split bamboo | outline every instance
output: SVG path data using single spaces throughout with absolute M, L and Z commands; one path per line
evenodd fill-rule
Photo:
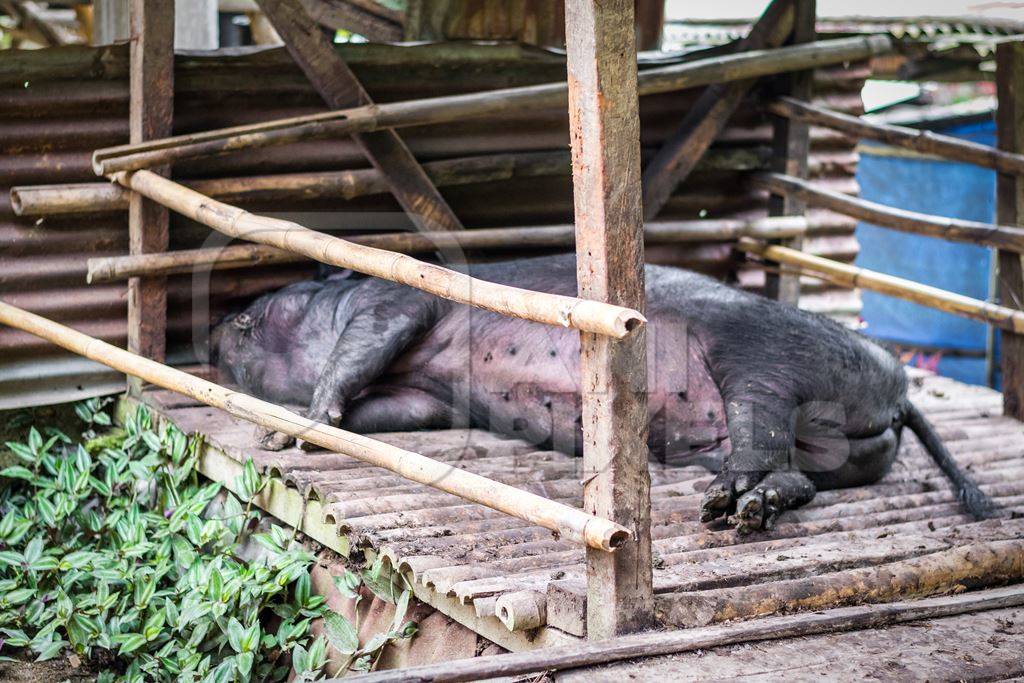
M 767 260 L 798 268 L 803 272 L 839 285 L 851 288 L 863 288 L 997 326 L 1002 329 L 1019 333 L 1024 332 L 1024 311 L 1012 309 L 897 277 L 830 260 L 786 247 L 767 245 L 752 239 L 744 238 L 737 243 L 740 249 L 757 255 Z
M 228 200 L 256 199 L 262 201 L 299 197 L 303 199 L 334 198 L 352 199 L 362 196 L 387 192 L 388 186 L 378 170 L 369 168 L 322 173 L 296 173 L 261 176 L 186 181 L 182 184 L 208 196 Z M 537 152 L 457 158 L 426 163 L 422 166 L 436 186 L 449 186 L 525 177 L 568 175 L 570 171 L 569 155 L 565 152 Z M 41 216 L 120 211 L 127 209 L 130 193 L 127 189 L 107 182 L 11 187 L 11 204 L 16 215 Z
M 806 123 L 831 128 L 855 137 L 869 139 L 915 151 L 919 153 L 930 154 L 957 161 L 969 163 L 1013 175 L 1024 175 L 1024 155 L 1008 152 L 989 146 L 935 133 L 931 131 L 871 122 L 859 117 L 838 112 L 787 97 L 783 97 L 767 106 L 768 111 L 779 116 Z
M 752 176 L 753 184 L 774 193 L 796 198 L 812 205 L 828 209 L 879 226 L 910 233 L 1024 253 L 1024 228 L 991 224 L 919 213 L 887 206 L 818 187 L 804 180 L 792 176 L 775 173 L 757 173 Z
M 195 269 L 228 270 L 271 264 L 302 262 L 305 256 L 266 245 L 245 244 L 219 248 L 209 248 L 133 256 L 89 258 L 87 280 L 90 284 L 123 280 L 133 277 L 189 273 Z M 476 229 L 457 232 L 395 233 L 351 236 L 345 239 L 356 244 L 407 254 L 459 249 L 488 250 L 567 247 L 575 244 L 575 227 L 571 225 Z M 648 223 L 645 227 L 645 240 L 649 243 L 671 243 L 712 240 L 731 241 L 745 236 L 763 239 L 780 239 L 805 234 L 808 221 L 802 217 L 783 217 L 747 220 L 729 219 Z
M 72 352 L 153 384 L 184 395 L 258 425 L 291 435 L 324 448 L 391 471 L 411 480 L 539 525 L 567 539 L 611 552 L 630 540 L 630 532 L 621 526 L 583 511 L 481 476 L 448 464 L 360 435 L 319 423 L 282 407 L 224 387 L 119 348 L 47 319 L 0 301 L 0 322 L 42 338 Z
M 561 82 L 459 95 L 364 106 L 172 137 L 136 145 L 124 145 L 97 150 L 93 156 L 93 167 L 98 176 L 146 168 L 186 159 L 283 144 L 316 138 L 337 137 L 389 128 L 445 123 L 530 108 L 566 108 L 568 103 L 568 85 Z M 893 45 L 886 35 L 828 40 L 775 49 L 759 50 L 709 58 L 641 71 L 638 77 L 639 95 L 663 93 L 716 83 L 748 79 L 814 68 L 863 59 L 889 51 Z
M 120 173 L 114 175 L 116 181 L 144 196 L 226 235 L 283 249 L 331 265 L 339 266 L 420 289 L 453 301 L 524 319 L 591 332 L 620 339 L 647 321 L 643 315 L 632 309 L 580 298 L 537 292 L 477 279 L 440 266 L 422 262 L 405 255 L 358 244 L 311 230 L 294 222 L 257 215 L 212 199 L 152 172 L 144 170 L 128 174 Z

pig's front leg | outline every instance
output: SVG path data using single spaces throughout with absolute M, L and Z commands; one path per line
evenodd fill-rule
M 353 303 L 354 311 L 326 362 L 316 384 L 310 405 L 304 415 L 310 419 L 335 426 L 340 425 L 348 402 L 379 377 L 406 348 L 433 325 L 437 316 L 437 300 L 429 294 L 383 281 L 369 281 Z M 272 450 L 280 450 L 294 443 L 294 438 L 272 432 L 257 439 L 262 447 Z M 304 448 L 317 449 L 313 444 L 301 444 Z

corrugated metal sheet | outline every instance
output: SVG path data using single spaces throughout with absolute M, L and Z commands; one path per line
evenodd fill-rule
M 65 216 L 40 220 L 13 216 L 8 189 L 15 185 L 96 181 L 89 164 L 93 149 L 127 141 L 127 48 L 123 45 L 98 48 L 75 47 L 5 53 L 0 63 L 0 297 L 119 345 L 126 341 L 124 285 L 85 285 L 86 258 L 127 253 L 126 215 Z M 377 102 L 561 80 L 566 76 L 562 55 L 507 45 L 439 44 L 414 46 L 348 45 L 341 50 Z M 282 49 L 245 50 L 215 55 L 179 55 L 176 67 L 175 133 L 181 133 L 321 111 L 320 100 Z M 109 392 L 116 384 L 115 377 L 60 353 L 28 334 L 0 329 L 0 408 L 35 404 Z M 428 160 L 517 151 L 568 149 L 566 112 L 533 110 L 486 120 L 404 130 L 403 135 L 418 158 Z M 476 227 L 565 223 L 572 219 L 571 181 L 567 177 L 529 178 L 448 188 L 442 191 L 465 224 Z M 358 168 L 368 165 L 348 139 L 305 143 L 183 163 L 174 172 L 181 178 Z M 662 218 L 730 217 L 763 214 L 767 195 L 744 189 L 740 171 L 712 170 L 696 172 L 665 208 Z M 298 265 L 213 273 L 209 308 L 214 317 L 259 293 L 311 274 L 312 266 Z M 827 131 L 813 132 L 812 169 L 816 179 L 832 189 L 855 192 L 856 153 L 852 141 Z M 187 360 L 197 330 L 209 325 L 205 303 L 193 311 L 194 285 L 190 276 L 170 279 L 169 346 L 176 358 Z M 691 91 L 642 98 L 642 143 L 649 155 L 671 131 L 697 93 Z M 651 247 L 649 260 L 691 267 L 724 276 L 735 270 L 734 254 L 723 243 Z M 833 108 L 858 113 L 865 66 L 820 72 L 817 79 L 820 98 Z M 857 253 L 853 221 L 835 215 L 806 241 L 808 250 L 849 262 Z M 723 149 L 745 148 L 765 152 L 771 129 L 754 106 L 743 106 L 718 146 Z M 344 202 L 300 200 L 246 208 L 278 212 L 338 211 L 361 212 L 398 212 L 398 205 L 385 195 Z M 859 312 L 858 296 L 810 283 L 803 306 L 848 317 Z M 170 236 L 173 249 L 201 246 L 211 232 L 174 217 Z M 744 286 L 759 287 L 764 275 L 754 270 L 739 273 Z

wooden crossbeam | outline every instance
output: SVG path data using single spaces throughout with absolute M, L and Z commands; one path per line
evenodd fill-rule
M 256 0 L 279 34 L 292 57 L 330 108 L 335 109 L 373 105 L 372 100 L 355 75 L 337 52 L 319 24 L 306 13 L 301 4 L 290 0 Z M 378 169 L 388 184 L 393 194 L 420 231 L 462 230 L 461 223 L 401 138 L 392 128 L 372 132 L 353 133 L 352 137 L 374 167 Z

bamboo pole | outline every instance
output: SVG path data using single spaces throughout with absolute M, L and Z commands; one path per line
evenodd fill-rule
M 1024 175 L 1024 155 L 1012 153 L 988 146 L 929 131 L 868 121 L 860 117 L 838 112 L 787 97 L 783 97 L 767 105 L 768 112 L 793 120 L 834 129 L 855 137 L 865 138 L 927 154 L 932 154 L 956 161 L 969 163 L 1013 175 Z
M 391 471 L 411 480 L 533 523 L 555 532 L 561 537 L 611 552 L 630 540 L 629 531 L 623 527 L 580 510 L 403 449 L 311 420 L 282 407 L 227 388 L 124 350 L 42 317 L 0 301 L 0 322 L 42 338 L 77 354 L 160 387 L 179 393 L 257 425 L 285 433 L 327 449 Z
M 321 262 L 346 268 L 420 289 L 453 301 L 532 321 L 572 328 L 620 339 L 647 321 L 642 314 L 628 308 L 580 298 L 536 292 L 477 279 L 440 266 L 422 262 L 405 255 L 358 244 L 311 230 L 294 222 L 257 215 L 212 199 L 144 169 L 130 174 L 118 173 L 113 177 L 117 182 L 167 207 L 229 236 L 280 248 Z
M 565 108 L 568 103 L 568 85 L 561 82 L 475 93 L 365 106 L 172 137 L 139 145 L 124 145 L 97 150 L 93 156 L 93 167 L 98 176 L 140 169 L 180 160 L 326 137 L 337 137 L 382 129 L 443 123 L 509 112 L 526 108 Z M 755 78 L 863 59 L 889 51 L 893 45 L 885 35 L 821 41 L 783 48 L 753 51 L 695 60 L 691 62 L 645 70 L 639 74 L 638 89 L 641 95 L 656 94 L 716 83 Z
M 866 289 L 997 326 L 1003 329 L 1019 333 L 1024 332 L 1024 311 L 1012 309 L 897 277 L 830 260 L 785 247 L 769 245 L 747 238 L 738 241 L 738 248 L 771 261 L 799 268 L 803 272 L 845 287 Z
M 188 273 L 198 268 L 217 270 L 237 269 L 272 264 L 301 262 L 307 260 L 305 256 L 266 245 L 243 244 L 226 247 L 185 250 L 140 256 L 101 257 L 88 259 L 87 282 L 91 284 L 123 280 L 131 277 Z M 468 230 L 459 232 L 395 233 L 351 236 L 345 239 L 357 244 L 408 254 L 454 249 L 490 250 L 570 247 L 576 242 L 574 225 L 549 226 L 519 227 Z M 649 243 L 670 243 L 704 241 L 732 241 L 744 236 L 765 239 L 777 239 L 798 236 L 806 232 L 808 222 L 803 216 L 746 220 L 724 219 L 649 223 L 645 227 L 645 241 Z
M 367 195 L 387 192 L 389 188 L 378 170 L 369 168 L 332 172 L 277 174 L 273 175 L 187 181 L 181 183 L 207 196 L 231 201 L 293 199 L 297 196 L 306 200 L 330 197 L 348 200 Z M 570 160 L 567 151 L 491 155 L 450 159 L 422 164 L 429 177 L 437 186 L 449 186 L 509 179 L 515 177 L 564 176 L 570 173 Z M 17 186 L 11 188 L 11 204 L 16 215 L 41 216 L 121 211 L 128 207 L 130 191 L 118 185 L 106 182 L 55 185 Z
M 736 644 L 866 629 L 987 610 L 1024 606 L 1024 588 L 1015 585 L 1004 588 L 876 605 L 865 605 L 832 609 L 827 611 L 778 616 L 706 627 L 668 631 L 659 631 L 531 651 L 450 661 L 402 669 L 379 671 L 344 679 L 373 683 L 428 683 L 488 680 L 494 678 L 515 678 L 532 673 L 572 669 L 646 657 L 653 657 L 702 650 Z M 338 683 L 343 679 L 330 679 L 324 683 Z
M 752 176 L 753 184 L 776 194 L 797 198 L 812 205 L 828 209 L 870 223 L 899 231 L 1024 253 L 1024 228 L 991 224 L 926 214 L 890 207 L 830 190 L 823 189 L 796 177 L 775 173 L 757 173 Z

